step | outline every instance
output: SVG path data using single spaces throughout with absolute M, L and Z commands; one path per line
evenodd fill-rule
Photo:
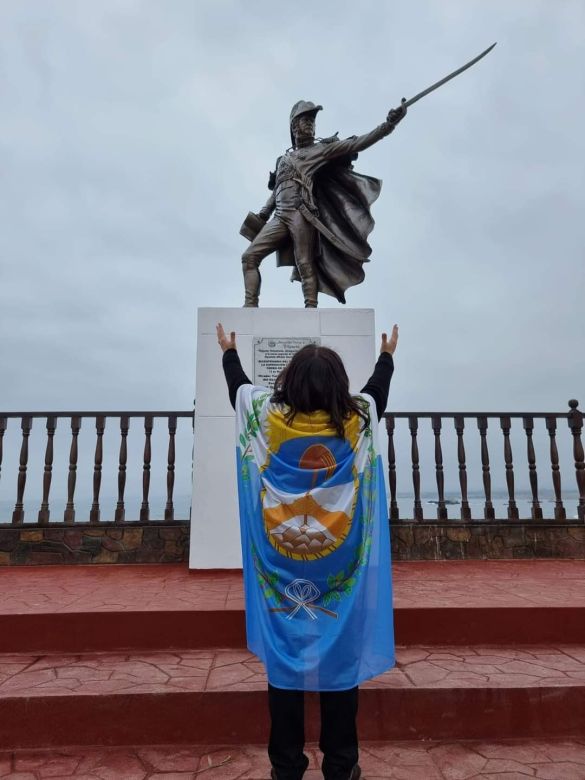
M 245 646 L 245 623 L 241 572 L 190 572 L 185 565 L 56 566 L 17 567 L 0 570 L 0 652 L 110 652 L 124 649 L 163 650 L 171 648 L 204 648 L 210 646 L 241 648 Z M 393 565 L 396 639 L 400 644 L 585 643 L 585 561 L 452 561 L 399 562 Z
M 547 740 L 459 742 L 450 740 L 442 742 L 377 742 L 363 741 L 360 745 L 360 764 L 366 780 L 462 780 L 472 778 L 487 780 L 525 780 L 526 776 L 559 780 L 583 780 L 585 776 L 585 739 L 577 740 Z M 58 751 L 19 751 L 0 754 L 0 777 L 17 777 L 21 780 L 55 777 L 88 780 L 110 778 L 129 780 L 195 780 L 199 777 L 209 780 L 267 780 L 270 768 L 265 746 L 241 744 L 237 745 L 191 746 L 149 746 L 118 749 L 89 749 L 63 748 Z M 315 743 L 308 743 L 306 750 L 310 763 L 303 780 L 322 780 L 320 769 L 321 755 Z
M 245 650 L 210 649 L 160 653 L 0 656 L 0 749 L 72 745 L 225 744 L 264 743 L 268 728 L 265 674 L 261 663 Z M 396 668 L 362 686 L 359 721 L 362 738 L 373 740 L 438 739 L 486 739 L 576 737 L 585 735 L 585 645 L 517 647 L 411 646 L 398 648 Z M 309 696 L 308 739 L 318 739 L 317 696 Z

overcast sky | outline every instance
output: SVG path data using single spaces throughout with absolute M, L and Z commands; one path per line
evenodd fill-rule
M 395 133 L 361 155 L 355 169 L 384 179 L 382 195 L 374 206 L 373 252 L 365 283 L 348 291 L 348 307 L 374 307 L 378 329 L 400 323 L 401 336 L 391 400 L 395 409 L 564 410 L 569 396 L 585 402 L 584 219 L 585 4 L 581 1 L 442 0 L 419 2 L 275 2 L 210 0 L 99 0 L 2 0 L 0 7 L 0 409 L 189 409 L 194 393 L 195 317 L 198 306 L 241 306 L 243 297 L 240 256 L 247 243 L 237 232 L 245 213 L 264 204 L 268 172 L 288 142 L 288 113 L 298 98 L 323 103 L 317 134 L 363 134 L 384 119 L 388 109 L 432 83 L 498 40 L 497 48 L 478 65 L 413 107 Z M 261 306 L 301 306 L 301 290 L 270 257 L 264 261 Z M 320 306 L 340 306 L 333 298 L 321 296 Z
M 244 215 L 265 203 L 267 174 L 289 142 L 287 115 L 299 98 L 321 103 L 317 134 L 347 136 L 368 131 L 384 119 L 388 110 L 458 67 L 497 40 L 497 48 L 478 65 L 413 107 L 394 134 L 360 155 L 355 169 L 384 179 L 383 193 L 372 209 L 376 222 L 365 284 L 348 291 L 348 307 L 374 307 L 378 329 L 402 326 L 390 404 L 396 410 L 563 411 L 570 396 L 585 402 L 584 248 L 585 244 L 585 4 L 580 0 L 449 0 L 274 3 L 257 0 L 0 0 L 0 410 L 190 409 L 194 392 L 196 310 L 201 306 L 242 306 L 241 254 L 247 243 L 238 233 Z M 302 306 L 301 290 L 271 258 L 264 260 L 262 306 Z M 17 422 L 7 432 L 0 499 L 13 500 L 20 442 Z M 94 436 L 91 423 L 81 429 L 78 494 L 90 496 Z M 34 429 L 27 494 L 39 495 L 44 447 L 43 422 Z M 139 423 L 131 431 L 128 492 L 139 496 L 142 442 Z M 177 491 L 188 493 L 191 443 L 188 425 L 178 454 Z M 114 493 L 118 439 L 114 420 L 108 425 L 110 464 L 104 471 L 104 492 Z M 167 446 L 162 432 L 153 456 L 153 492 L 163 494 Z M 399 436 L 399 487 L 409 488 L 408 432 Z M 447 483 L 456 485 L 455 441 L 444 433 Z M 421 450 L 423 487 L 433 488 L 432 442 Z M 570 487 L 575 483 L 567 428 L 559 444 Z M 470 441 L 467 455 L 476 461 L 470 484 L 481 485 L 477 441 Z M 496 431 L 491 464 L 502 482 L 501 439 Z M 56 446 L 65 465 L 69 442 L 66 422 L 58 431 Z M 55 468 L 54 495 L 65 495 L 66 467 Z M 540 431 L 539 466 L 548 460 L 546 432 Z M 521 428 L 515 434 L 515 457 L 526 448 Z M 340 306 L 334 299 L 322 296 L 320 306 Z

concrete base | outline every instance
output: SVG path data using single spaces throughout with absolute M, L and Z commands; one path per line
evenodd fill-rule
M 253 337 L 302 337 L 319 338 L 322 345 L 332 347 L 341 355 L 350 379 L 351 391 L 357 393 L 371 375 L 375 359 L 375 336 L 374 311 L 370 309 L 290 309 L 200 308 L 198 312 L 197 339 L 197 356 L 193 488 L 190 553 L 190 569 L 226 569 L 242 567 L 235 467 L 235 442 L 234 413 L 230 405 L 221 363 L 221 353 L 217 344 L 215 326 L 220 321 L 227 332 L 235 329 L 238 351 L 245 371 L 253 380 Z

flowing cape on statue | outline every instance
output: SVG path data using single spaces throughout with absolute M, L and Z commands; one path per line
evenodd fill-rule
M 334 296 L 340 303 L 345 303 L 345 291 L 350 287 L 361 283 L 365 276 L 362 264 L 370 260 L 371 248 L 367 240 L 375 224 L 369 208 L 380 194 L 382 183 L 379 179 L 355 172 L 347 158 L 342 161 L 336 160 L 323 167 L 314 177 L 313 198 L 318 210 L 318 215 L 304 214 L 316 227 L 319 235 L 320 245 L 316 263 L 319 286 L 319 292 Z M 301 281 L 295 265 L 291 242 L 278 251 L 277 266 L 293 266 L 292 278 Z
M 344 440 L 338 436 L 326 413 L 297 414 L 289 426 L 286 421 L 287 407 L 271 403 L 268 389 L 245 384 L 239 388 L 236 401 L 237 465 L 248 648 L 264 662 L 270 684 L 283 689 L 322 691 L 346 690 L 394 666 L 394 650 L 389 529 L 382 464 L 377 445 L 377 419 L 375 405 L 368 395 L 359 396 L 372 421 L 367 427 L 356 413 L 346 423 Z

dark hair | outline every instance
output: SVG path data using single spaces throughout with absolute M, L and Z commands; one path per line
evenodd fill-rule
M 360 402 L 349 394 L 349 380 L 340 356 L 331 349 L 313 344 L 309 344 L 299 350 L 276 379 L 272 402 L 288 405 L 289 409 L 285 419 L 289 426 L 298 412 L 307 413 L 322 410 L 329 414 L 332 425 L 341 438 L 345 437 L 344 421 L 348 420 L 354 412 L 364 421 L 364 427 L 370 423 L 368 411 Z

